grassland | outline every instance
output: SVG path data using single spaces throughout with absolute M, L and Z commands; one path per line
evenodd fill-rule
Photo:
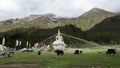
M 73 52 L 72 50 L 70 51 L 66 50 L 64 55 L 59 57 L 56 57 L 56 54 L 53 52 L 43 51 L 41 55 L 39 56 L 38 57 L 37 52 L 23 53 L 17 53 L 13 56 L 15 57 L 1 58 L 0 59 L 0 68 L 120 68 L 120 52 L 118 48 L 117 50 L 117 54 L 115 55 L 109 55 L 109 56 L 105 54 L 106 49 L 88 49 L 86 50 L 87 49 L 83 50 L 83 54 L 79 55 L 73 55 L 74 50 Z M 97 53 L 100 52 L 101 52 L 101 54 Z

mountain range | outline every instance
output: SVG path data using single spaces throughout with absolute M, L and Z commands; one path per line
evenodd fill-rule
M 67 18 L 57 17 L 53 14 L 36 15 L 31 15 L 27 17 L 22 18 L 18 19 L 20 18 L 6 20 L 2 21 L 0 21 L 0 33 L 1 31 L 3 32 L 11 29 L 14 28 L 21 27 L 25 27 L 23 26 L 28 27 L 37 26 L 41 28 L 52 28 L 58 26 L 69 24 L 71 24 L 75 25 L 80 28 L 84 31 L 85 31 L 91 28 L 97 24 L 98 23 L 105 19 L 105 18 L 117 15 L 117 13 L 113 13 L 102 9 L 96 8 L 94 8 L 92 9 L 87 12 L 86 12 L 82 15 L 78 17 L 74 18 Z

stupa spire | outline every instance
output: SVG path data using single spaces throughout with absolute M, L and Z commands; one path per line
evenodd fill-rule
M 62 35 L 61 34 L 60 29 L 58 29 L 58 36 Z

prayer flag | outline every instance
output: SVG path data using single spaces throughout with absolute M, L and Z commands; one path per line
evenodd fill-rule
M 5 45 L 5 37 L 3 37 L 2 41 L 2 45 Z

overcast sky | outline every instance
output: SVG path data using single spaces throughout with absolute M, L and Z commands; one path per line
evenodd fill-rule
M 0 0 L 0 20 L 3 20 L 13 18 L 19 18 L 23 17 L 28 16 L 31 14 L 45 14 L 52 13 L 58 16 L 65 17 L 75 17 L 79 16 L 85 12 L 93 8 L 93 7 L 97 7 L 103 9 L 113 12 L 120 12 L 120 0 Z

